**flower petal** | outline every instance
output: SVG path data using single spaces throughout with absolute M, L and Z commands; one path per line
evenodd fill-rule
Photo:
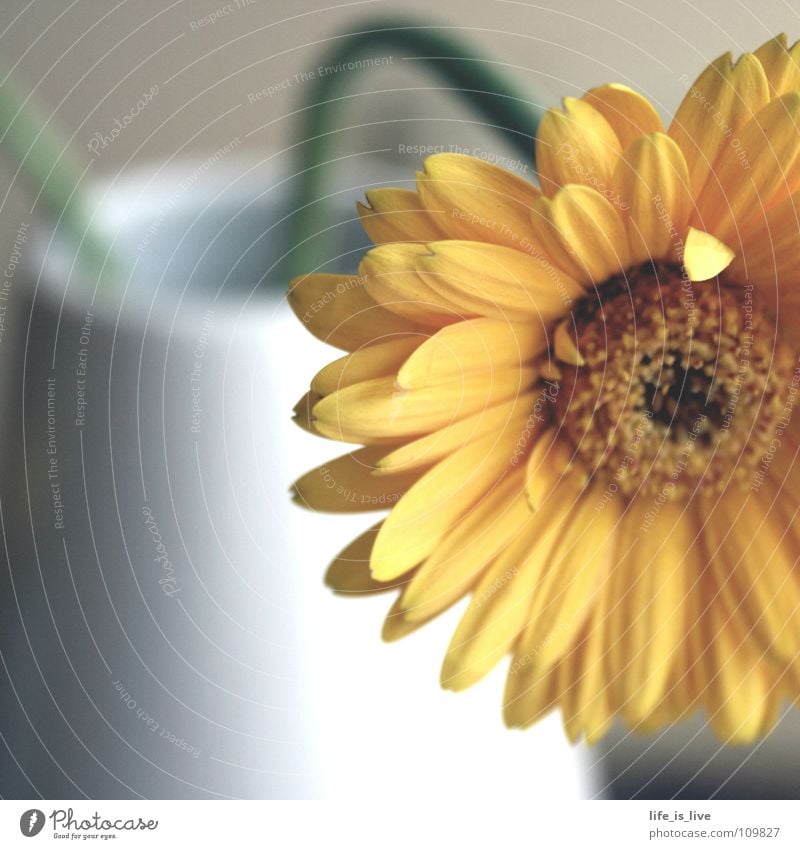
M 347 453 L 308 472 L 294 483 L 294 501 L 312 510 L 327 512 L 357 512 L 386 509 L 397 502 L 414 481 L 420 477 L 421 471 L 412 471 L 390 476 L 377 476 L 373 474 L 377 460 L 386 450 L 379 447 L 372 446 Z
M 673 503 L 663 505 L 654 523 L 646 530 L 640 530 L 638 542 L 628 553 L 626 575 L 622 580 L 628 585 L 622 590 L 623 602 L 618 611 L 625 619 L 620 633 L 625 661 L 620 667 L 622 696 L 624 701 L 623 715 L 632 723 L 641 722 L 665 696 L 671 669 L 676 661 L 686 628 L 684 598 L 689 586 L 689 576 L 695 565 L 693 550 L 694 534 L 689 521 Z M 643 507 L 635 515 L 643 520 L 645 511 Z
M 712 169 L 723 151 L 729 149 L 739 131 L 769 100 L 769 88 L 762 64 L 751 54 L 744 54 L 734 66 L 731 55 L 727 53 L 718 58 L 701 73 L 680 105 L 668 132 L 682 149 L 688 165 L 691 190 L 694 197 L 698 197 L 706 184 Z
M 624 151 L 638 136 L 664 131 L 662 120 L 649 100 L 639 93 L 624 85 L 618 84 L 609 84 L 592 89 L 582 99 L 595 108 L 606 120 L 615 132 Z
M 711 234 L 689 226 L 684 245 L 683 264 L 689 280 L 699 282 L 709 280 L 718 275 L 729 266 L 735 256 L 735 252 Z
M 303 395 L 293 408 L 293 421 L 299 427 L 312 435 L 323 436 L 316 431 L 313 425 L 312 409 L 321 398 L 321 396 L 310 391 Z
M 479 499 L 494 488 L 510 468 L 510 460 L 518 434 L 513 429 L 501 435 L 491 434 L 458 450 L 428 471 L 402 498 L 384 522 L 376 540 L 371 559 L 372 574 L 378 581 L 391 580 L 427 558 L 440 542 Z
M 532 419 L 536 401 L 533 393 L 529 392 L 485 409 L 397 448 L 379 461 L 376 475 L 384 471 L 391 472 L 415 468 L 437 462 L 454 451 L 492 432 L 499 432 L 507 427 L 518 426 L 520 431 L 519 454 L 523 452 L 535 429 L 535 421 L 526 422 Z M 518 459 L 516 453 L 512 458 L 512 464 Z
M 415 261 L 420 256 L 426 255 L 428 251 L 426 245 L 407 243 L 390 243 L 373 248 L 363 257 L 359 269 L 365 280 L 365 286 L 373 300 L 391 312 L 420 324 L 437 328 L 464 318 L 462 312 L 425 283 L 415 269 Z
M 625 225 L 618 212 L 607 199 L 593 189 L 579 185 L 568 185 L 556 193 L 552 199 L 541 197 L 534 204 L 531 217 L 533 230 L 544 249 L 564 271 L 580 283 L 600 283 L 629 267 L 630 255 Z
M 428 212 L 417 192 L 399 188 L 379 188 L 366 191 L 367 205 L 357 203 L 357 208 L 367 235 L 376 245 L 391 242 L 427 242 L 442 238 L 444 234 L 436 222 L 434 215 Z
M 574 479 L 575 475 L 571 473 L 573 460 L 575 453 L 566 440 L 560 437 L 556 427 L 550 427 L 537 438 L 531 448 L 526 467 L 526 493 L 531 510 L 537 510 L 542 506 L 553 491 L 560 485 L 562 490 L 565 479 L 570 476 Z
M 372 578 L 369 568 L 369 559 L 376 535 L 382 523 L 377 523 L 346 546 L 330 564 L 325 576 L 325 584 L 337 593 L 351 595 L 381 592 L 406 586 L 407 577 L 390 582 L 378 582 Z
M 634 263 L 666 259 L 680 252 L 690 209 L 687 166 L 684 157 L 676 143 L 666 135 L 657 133 L 638 138 L 625 152 L 614 180 L 627 204 L 628 233 L 631 247 L 631 256 Z
M 450 643 L 441 672 L 441 683 L 446 689 L 461 690 L 471 686 L 492 669 L 509 650 L 514 642 L 527 626 L 532 596 L 546 569 L 550 555 L 568 514 L 569 497 L 555 500 L 554 509 L 531 514 L 530 519 L 513 540 L 484 573 Z
M 543 192 L 551 197 L 561 186 L 567 184 L 581 184 L 593 187 L 602 192 L 613 189 L 612 177 L 621 151 L 620 143 L 614 130 L 600 112 L 588 102 L 573 98 L 564 98 L 564 112 L 557 109 L 550 109 L 543 118 L 537 133 L 536 146 L 536 161 Z
M 404 318 L 379 306 L 366 290 L 364 278 L 351 275 L 325 274 L 312 274 L 292 279 L 289 285 L 288 301 L 295 314 L 311 333 L 319 339 L 341 349 L 352 351 L 389 335 L 420 332 L 422 325 Z
M 311 391 L 321 397 L 349 386 L 370 379 L 394 375 L 403 363 L 425 340 L 425 335 L 419 335 L 397 337 L 362 348 L 325 366 L 311 381 Z
M 791 91 L 800 90 L 800 42 L 795 43 L 790 49 L 787 45 L 787 38 L 785 34 L 780 34 L 757 49 L 754 54 L 760 61 L 764 69 L 770 88 L 771 96 L 775 98 Z
M 562 668 L 572 667 L 574 680 L 566 692 L 561 694 L 563 718 L 567 732 L 572 740 L 578 740 L 582 732 L 588 744 L 592 744 L 601 738 L 612 724 L 616 711 L 616 705 L 610 700 L 609 679 L 606 664 L 608 646 L 606 624 L 608 612 L 612 600 L 608 578 L 597 599 L 592 614 L 584 627 L 584 633 L 576 642 L 570 653 L 557 664 Z M 535 658 L 541 661 L 536 669 L 545 674 L 552 670 L 544 666 L 537 654 Z
M 317 403 L 312 412 L 314 428 L 321 434 L 340 441 L 367 444 L 376 439 L 397 439 L 424 434 L 442 428 L 505 400 L 511 399 L 528 391 L 535 380 L 536 372 L 533 368 L 509 369 L 489 378 L 479 375 L 448 383 L 416 390 L 405 390 L 398 388 L 393 378 L 380 378 L 353 385 L 331 394 Z
M 593 497 L 586 492 L 576 510 L 575 520 L 554 551 L 542 584 L 537 588 L 529 613 L 531 621 L 537 623 L 536 632 L 537 642 L 541 647 L 534 661 L 541 669 L 557 663 L 569 649 L 579 634 L 595 603 L 598 594 L 607 592 L 607 575 L 613 563 L 617 548 L 615 529 L 620 516 L 620 505 L 610 500 L 601 511 L 596 510 L 600 492 Z
M 431 386 L 470 374 L 489 371 L 512 365 L 518 367 L 546 349 L 548 342 L 545 328 L 533 322 L 516 324 L 491 318 L 477 318 L 450 325 L 442 329 L 418 346 L 401 367 L 397 376 L 398 385 L 409 389 Z
M 784 200 L 750 221 L 745 231 L 741 235 L 741 250 L 732 263 L 731 272 L 735 279 L 756 284 L 761 288 L 780 284 L 780 293 L 785 296 L 796 289 L 800 274 L 800 193 L 796 192 Z
M 738 246 L 749 221 L 783 200 L 800 187 L 800 93 L 793 92 L 773 101 L 758 113 L 741 131 L 734 144 L 727 145 L 722 152 L 711 178 L 696 203 L 696 211 L 691 222 L 697 227 L 708 231 L 727 244 Z
M 791 546 L 784 539 L 788 527 L 771 502 L 775 497 L 772 487 L 764 487 L 755 498 L 746 494 L 740 497 L 729 495 L 720 502 L 719 523 L 724 530 L 711 529 L 719 549 L 717 561 L 712 560 L 712 568 L 723 596 L 731 607 L 744 615 L 765 649 L 783 659 L 791 661 L 800 653 L 800 584 L 795 563 L 797 558 Z
M 557 326 L 554 337 L 554 352 L 557 358 L 567 364 L 579 367 L 585 365 L 585 361 L 578 348 L 572 333 L 574 323 L 571 318 L 563 321 Z
M 737 610 L 730 611 L 720 604 L 710 606 L 706 615 L 707 645 L 708 645 L 705 701 L 710 724 L 719 738 L 727 744 L 752 744 L 775 721 L 768 716 L 773 712 L 773 700 L 769 696 L 776 685 L 777 673 L 767 663 L 763 653 L 754 648 L 751 637 Z
M 444 241 L 429 244 L 430 254 L 417 257 L 417 266 L 422 277 L 431 287 L 463 310 L 507 321 L 549 321 L 566 313 L 575 298 L 585 293 L 581 286 L 546 261 L 509 248 L 477 242 Z
M 443 539 L 406 586 L 401 598 L 406 618 L 412 621 L 426 621 L 448 607 L 469 590 L 489 563 L 518 533 L 530 516 L 530 511 L 523 493 L 523 473 L 521 469 L 513 473 L 477 504 L 470 514 L 464 517 Z
M 451 239 L 483 241 L 517 248 L 530 233 L 529 213 L 532 202 L 540 192 L 533 185 L 508 170 L 486 162 L 474 156 L 451 153 L 432 155 L 425 160 L 424 171 L 418 174 L 418 192 L 426 207 L 435 218 L 446 237 Z

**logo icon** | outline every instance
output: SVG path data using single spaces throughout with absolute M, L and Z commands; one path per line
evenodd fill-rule
M 45 815 L 40 809 L 31 809 L 24 812 L 20 818 L 20 829 L 22 834 L 28 837 L 32 837 L 38 835 L 43 828 L 45 823 Z

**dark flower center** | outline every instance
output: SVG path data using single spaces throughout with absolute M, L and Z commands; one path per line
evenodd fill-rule
M 716 281 L 691 283 L 678 265 L 647 264 L 608 281 L 573 311 L 573 335 L 585 365 L 562 367 L 563 380 L 557 403 L 561 424 L 590 475 L 606 479 L 624 493 L 684 495 L 699 487 L 721 488 L 734 479 L 749 486 L 760 462 L 778 433 L 789 426 L 800 376 L 793 385 L 795 361 L 791 348 L 777 338 L 774 321 L 758 302 L 756 287 Z

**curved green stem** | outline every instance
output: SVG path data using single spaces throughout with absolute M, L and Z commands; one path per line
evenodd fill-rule
M 529 161 L 533 161 L 535 132 L 544 110 L 518 91 L 506 77 L 493 69 L 489 60 L 479 55 L 463 42 L 435 31 L 436 26 L 415 24 L 397 20 L 384 20 L 370 25 L 369 29 L 347 35 L 325 59 L 323 66 L 336 67 L 388 48 L 405 56 L 419 59 L 492 127 L 504 134 L 509 145 Z M 322 232 L 330 223 L 323 200 L 324 169 L 331 140 L 338 133 L 333 120 L 341 111 L 341 103 L 335 93 L 349 75 L 334 73 L 314 76 L 302 127 L 295 212 L 295 238 L 290 264 L 294 275 L 317 268 L 329 256 L 323 249 Z M 315 256 L 309 256 L 312 240 Z

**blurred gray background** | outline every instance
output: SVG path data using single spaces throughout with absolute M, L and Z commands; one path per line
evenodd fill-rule
M 493 61 L 536 101 L 549 105 L 609 80 L 626 83 L 646 93 L 666 117 L 672 113 L 686 85 L 683 74 L 693 78 L 706 62 L 725 50 L 747 51 L 781 30 L 794 39 L 800 29 L 800 13 L 792 3 L 775 0 L 755 4 L 724 0 L 623 2 L 619 0 L 490 0 L 468 4 L 455 0 L 358 0 L 344 4 L 319 0 L 200 0 L 124 0 L 118 3 L 93 0 L 53 3 L 36 0 L 5 0 L 0 8 L 0 72 L 11 70 L 27 86 L 94 175 L 116 174 L 144 162 L 192 157 L 202 161 L 235 138 L 241 139 L 240 153 L 278 157 L 293 143 L 305 90 L 301 75 L 315 70 L 335 36 L 377 16 L 406 16 L 452 28 Z M 413 62 L 397 58 L 382 67 L 349 73 L 348 88 L 364 95 L 347 102 L 348 124 L 355 126 L 411 115 L 432 119 L 405 125 L 400 139 L 396 123 L 370 129 L 371 148 L 389 148 L 411 170 L 418 164 L 414 157 L 396 153 L 398 144 L 459 143 L 480 146 L 487 136 L 466 120 L 462 107 L 451 97 L 426 90 L 437 84 Z M 30 206 L 5 163 L 0 165 L 0 181 L 12 191 L 4 194 L 0 257 L 9 251 L 20 219 Z M 96 132 L 106 135 L 154 85 L 159 93 L 114 142 L 94 157 L 86 147 Z M 352 134 L 342 133 L 339 144 L 352 151 Z M 247 96 L 268 92 L 252 103 Z

